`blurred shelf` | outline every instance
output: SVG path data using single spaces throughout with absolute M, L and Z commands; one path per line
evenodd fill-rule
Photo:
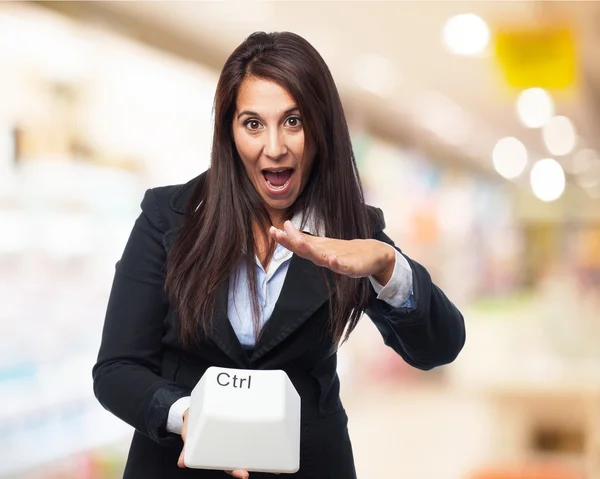
M 76 454 L 121 441 L 131 435 L 131 428 L 102 408 L 93 395 L 91 381 L 82 381 L 81 378 L 90 376 L 86 361 L 78 356 L 60 365 L 39 365 L 35 374 L 3 381 L 0 385 L 0 477 L 36 469 L 46 464 L 70 457 Z M 78 373 L 82 368 L 86 370 L 86 375 Z

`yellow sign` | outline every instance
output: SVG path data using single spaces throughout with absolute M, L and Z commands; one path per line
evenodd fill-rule
M 576 83 L 577 69 L 576 46 L 573 32 L 570 28 L 562 26 L 550 27 L 525 28 L 517 29 L 501 29 L 496 31 L 494 37 L 496 59 L 509 85 L 518 89 L 536 87 L 558 90 L 570 88 Z

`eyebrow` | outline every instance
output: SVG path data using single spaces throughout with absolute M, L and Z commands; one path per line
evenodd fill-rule
M 243 115 L 252 116 L 261 117 L 259 116 L 261 115 L 256 112 L 248 110 L 243 110 L 245 111 L 240 112 L 237 117 L 238 121 Z M 296 111 L 299 111 L 299 108 L 297 106 L 293 106 L 285 111 L 282 115 L 287 115 Z

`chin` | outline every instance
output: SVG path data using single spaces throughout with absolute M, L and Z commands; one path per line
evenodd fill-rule
M 293 205 L 295 201 L 271 201 L 265 200 L 265 204 L 267 205 L 269 209 L 283 212 Z
M 270 211 L 284 212 L 294 204 L 296 200 L 296 196 L 277 199 L 272 198 L 265 195 L 262 198 L 263 202 Z

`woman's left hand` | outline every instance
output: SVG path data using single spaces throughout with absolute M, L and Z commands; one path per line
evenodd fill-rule
M 283 246 L 297 255 L 309 260 L 319 266 L 327 267 L 336 273 L 356 278 L 372 276 L 382 285 L 386 285 L 392 275 L 395 264 L 395 251 L 391 246 L 379 241 L 370 239 L 342 240 L 313 236 L 302 233 L 295 228 L 290 221 L 285 221 L 283 231 L 271 226 L 270 231 L 271 236 Z

